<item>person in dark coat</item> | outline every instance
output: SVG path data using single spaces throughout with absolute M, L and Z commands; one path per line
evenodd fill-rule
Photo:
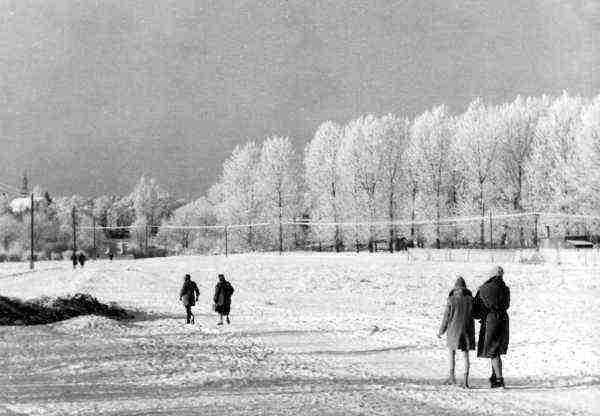
M 219 315 L 220 319 L 217 325 L 223 325 L 223 318 L 225 315 L 227 324 L 230 324 L 229 316 L 231 303 L 231 297 L 234 292 L 234 289 L 230 283 L 225 278 L 223 274 L 218 274 L 219 281 L 215 288 L 214 299 L 214 309 Z
M 468 381 L 470 366 L 469 351 L 475 349 L 475 337 L 474 320 L 472 315 L 473 299 L 471 291 L 467 289 L 466 284 L 463 278 L 460 275 L 456 280 L 454 288 L 450 291 L 441 325 L 437 335 L 440 337 L 445 333 L 448 335 L 446 341 L 449 352 L 449 377 L 446 384 L 456 384 L 455 377 L 455 353 L 457 349 L 463 351 L 464 363 L 464 371 L 463 386 L 468 389 L 469 385 Z
M 83 267 L 85 263 L 86 259 L 86 257 L 84 253 L 82 252 L 80 252 L 77 257 L 79 263 L 81 267 Z
M 183 304 L 186 310 L 186 324 L 194 323 L 193 315 L 191 307 L 195 305 L 196 301 L 199 296 L 199 291 L 198 287 L 195 282 L 191 280 L 191 276 L 187 273 L 184 278 L 184 282 L 180 292 L 180 300 Z
M 507 353 L 509 341 L 509 319 L 507 311 L 510 305 L 510 291 L 503 279 L 503 269 L 497 265 L 492 271 L 491 276 L 478 290 L 474 299 L 474 314 L 480 321 L 480 329 L 477 350 L 478 357 L 491 358 L 492 374 L 490 378 L 490 388 L 504 387 L 501 356 Z
M 71 256 L 72 264 L 73 264 L 73 268 L 75 269 L 78 263 L 78 259 L 77 254 L 74 250 Z

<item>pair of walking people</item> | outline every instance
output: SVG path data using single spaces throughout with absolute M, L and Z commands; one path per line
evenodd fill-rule
M 465 362 L 464 369 L 463 387 L 469 388 L 469 372 L 470 368 L 469 351 L 477 348 L 477 356 L 481 358 L 489 358 L 491 362 L 492 372 L 489 382 L 491 388 L 504 388 L 504 383 L 501 355 L 506 355 L 509 341 L 509 320 L 507 312 L 510 305 L 510 291 L 503 279 L 503 269 L 497 265 L 492 271 L 490 278 L 481 286 L 474 297 L 467 287 L 463 278 L 459 277 L 449 295 L 438 337 L 447 332 L 447 345 L 449 352 L 449 373 L 448 384 L 455 384 L 455 356 L 457 350 L 462 350 Z M 475 345 L 475 319 L 480 319 L 480 329 L 477 345 Z
M 219 315 L 220 320 L 216 325 L 223 325 L 223 319 L 225 316 L 227 324 L 230 324 L 230 320 L 229 316 L 231 304 L 231 296 L 233 295 L 234 289 L 232 285 L 225 278 L 224 274 L 219 274 L 218 277 L 219 281 L 215 287 L 215 292 L 213 297 L 214 305 L 214 309 Z M 194 316 L 191 307 L 195 305 L 200 293 L 197 284 L 192 280 L 190 275 L 186 274 L 184 278 L 184 282 L 180 292 L 180 298 L 186 310 L 186 323 L 190 324 L 194 322 Z

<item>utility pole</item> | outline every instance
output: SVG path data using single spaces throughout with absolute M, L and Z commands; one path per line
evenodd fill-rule
M 73 205 L 72 210 L 72 223 L 73 243 L 73 254 L 75 254 L 77 250 L 77 245 L 76 226 L 76 209 L 75 205 Z
M 30 228 L 31 226 L 30 233 L 30 269 L 33 270 L 34 268 L 34 196 L 32 191 L 31 196 L 31 203 L 30 212 L 31 216 L 30 221 Z
M 492 249 L 494 248 L 493 239 L 493 225 L 492 212 L 490 209 L 489 213 L 490 231 L 490 248 Z
M 534 214 L 534 222 L 533 239 L 533 243 L 536 250 L 539 250 L 538 231 L 539 215 L 538 213 Z
M 95 219 L 95 217 L 92 212 L 92 214 L 93 238 L 93 248 L 94 258 L 97 259 L 96 241 Z

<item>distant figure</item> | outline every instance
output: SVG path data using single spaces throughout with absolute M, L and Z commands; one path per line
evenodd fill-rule
M 480 320 L 480 328 L 477 351 L 478 357 L 491 358 L 492 374 L 490 378 L 490 388 L 504 388 L 501 355 L 506 354 L 509 342 L 509 319 L 507 311 L 510 305 L 510 291 L 503 279 L 503 269 L 497 265 L 492 271 L 490 279 L 485 282 L 478 290 L 473 303 L 474 316 Z
M 75 269 L 78 263 L 78 259 L 77 255 L 75 251 L 74 250 L 71 256 L 72 264 L 73 264 L 73 268 Z
M 184 278 L 184 282 L 180 292 L 180 300 L 183 304 L 186 310 L 186 324 L 194 323 L 194 319 L 193 314 L 191 309 L 193 305 L 194 306 L 199 295 L 199 291 L 198 287 L 195 282 L 191 280 L 191 276 L 187 273 Z
M 231 303 L 231 297 L 234 292 L 234 288 L 232 286 L 225 278 L 223 274 L 218 274 L 219 281 L 215 287 L 214 302 L 214 309 L 219 315 L 220 319 L 217 325 L 223 325 L 223 316 L 225 316 L 227 324 L 230 324 L 229 316 Z
M 77 257 L 79 263 L 82 268 L 83 268 L 84 264 L 85 264 L 86 258 L 85 254 L 82 252 L 80 252 Z
M 449 376 L 445 384 L 456 384 L 455 375 L 455 353 L 457 349 L 463 351 L 464 363 L 464 368 L 463 387 L 469 388 L 469 382 L 468 382 L 470 366 L 469 351 L 475 349 L 475 337 L 474 320 L 472 315 L 473 299 L 471 291 L 467 289 L 466 284 L 463 278 L 459 276 L 455 283 L 454 289 L 450 291 L 441 326 L 438 333 L 438 338 L 447 332 L 447 339 L 446 341 L 449 352 Z
M 105 254 L 106 254 L 110 261 L 111 260 L 112 262 L 114 255 L 110 247 L 107 247 Z

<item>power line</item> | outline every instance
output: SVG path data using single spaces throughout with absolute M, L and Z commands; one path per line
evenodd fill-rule
M 15 193 L 20 194 L 21 194 L 21 191 L 15 187 L 8 185 L 2 182 L 0 182 L 0 187 Z

